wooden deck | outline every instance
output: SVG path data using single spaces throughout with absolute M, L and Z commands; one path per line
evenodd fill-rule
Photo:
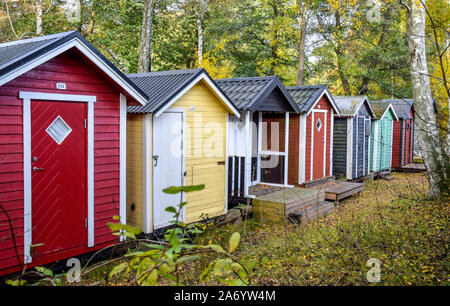
M 327 200 L 334 201 L 337 205 L 343 199 L 351 196 L 362 191 L 363 189 L 363 184 L 361 183 L 352 182 L 337 180 L 333 180 L 335 181 L 330 181 L 323 184 L 311 187 L 312 189 L 321 190 L 325 192 L 325 199 Z
M 330 213 L 335 208 L 328 205 L 322 206 L 325 201 L 325 193 L 323 190 L 296 188 L 287 188 L 263 195 L 256 196 L 252 201 L 254 208 L 253 213 L 255 218 L 260 221 L 283 222 L 287 221 L 291 218 L 298 219 L 302 222 L 316 218 Z
M 396 169 L 396 171 L 409 172 L 422 172 L 426 171 L 425 165 L 424 164 L 416 163 L 412 163 L 404 166 L 399 169 Z

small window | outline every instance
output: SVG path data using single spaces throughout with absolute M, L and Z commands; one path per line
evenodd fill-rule
M 320 131 L 322 126 L 322 122 L 321 122 L 320 118 L 319 118 L 316 124 L 316 127 L 318 131 Z
M 57 142 L 59 146 L 71 132 L 72 130 L 64 120 L 59 116 L 58 116 L 46 130 L 46 132 Z

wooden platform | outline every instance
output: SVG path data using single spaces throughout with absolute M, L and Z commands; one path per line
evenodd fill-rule
M 401 169 L 396 169 L 396 171 L 411 172 L 422 172 L 426 171 L 425 165 L 424 164 L 416 163 L 413 163 L 406 165 L 400 168 Z
M 290 215 L 298 215 L 302 216 L 310 212 L 310 214 L 325 201 L 325 193 L 323 190 L 296 188 L 288 188 L 264 195 L 258 196 L 253 199 L 254 208 L 253 213 L 255 218 L 261 221 L 283 222 L 287 221 Z
M 363 189 L 363 184 L 361 183 L 352 182 L 337 180 L 333 180 L 335 181 L 330 181 L 323 184 L 311 187 L 312 189 L 321 190 L 325 192 L 325 199 L 327 200 L 334 201 L 336 205 L 343 199 L 351 196 L 362 191 Z

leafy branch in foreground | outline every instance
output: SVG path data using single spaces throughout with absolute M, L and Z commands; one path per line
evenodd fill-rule
M 197 223 L 186 225 L 180 221 L 181 214 L 187 203 L 182 201 L 177 207 L 169 206 L 164 210 L 174 214 L 173 227 L 164 232 L 165 244 L 144 243 L 144 250 L 130 252 L 124 256 L 125 261 L 113 267 L 109 274 L 109 278 L 116 276 L 125 276 L 134 275 L 133 283 L 139 285 L 156 285 L 159 279 L 163 279 L 172 285 L 183 285 L 182 266 L 191 262 L 203 260 L 214 255 L 215 259 L 210 262 L 207 267 L 200 275 L 198 282 L 216 281 L 230 285 L 248 285 L 250 282 L 247 271 L 232 255 L 239 245 L 240 235 L 237 231 L 231 235 L 227 252 L 222 246 L 216 244 L 198 245 L 189 243 L 189 236 L 202 233 L 201 225 Z M 115 235 L 121 235 L 136 240 L 136 235 L 141 232 L 132 226 L 115 223 L 108 223 Z M 205 188 L 203 184 L 194 186 L 172 187 L 164 189 L 165 193 L 172 194 L 199 191 Z

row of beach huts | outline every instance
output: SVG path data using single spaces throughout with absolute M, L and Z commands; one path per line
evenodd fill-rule
M 186 201 L 182 217 L 185 224 L 226 214 L 230 204 L 245 199 L 256 199 L 251 189 L 261 185 L 294 190 L 339 178 L 349 182 L 413 163 L 414 113 L 412 100 L 394 100 L 370 101 L 365 96 L 349 97 L 333 97 L 325 85 L 294 87 L 285 87 L 277 76 L 238 78 L 215 80 L 203 69 L 194 69 L 125 75 L 76 31 L 0 44 L 0 276 L 23 269 L 62 260 L 101 249 L 117 242 L 107 225 L 116 216 L 120 216 L 120 222 L 130 224 L 148 234 L 168 226 L 172 217 L 164 208 Z M 174 196 L 161 191 L 167 186 L 206 184 L 205 190 Z

